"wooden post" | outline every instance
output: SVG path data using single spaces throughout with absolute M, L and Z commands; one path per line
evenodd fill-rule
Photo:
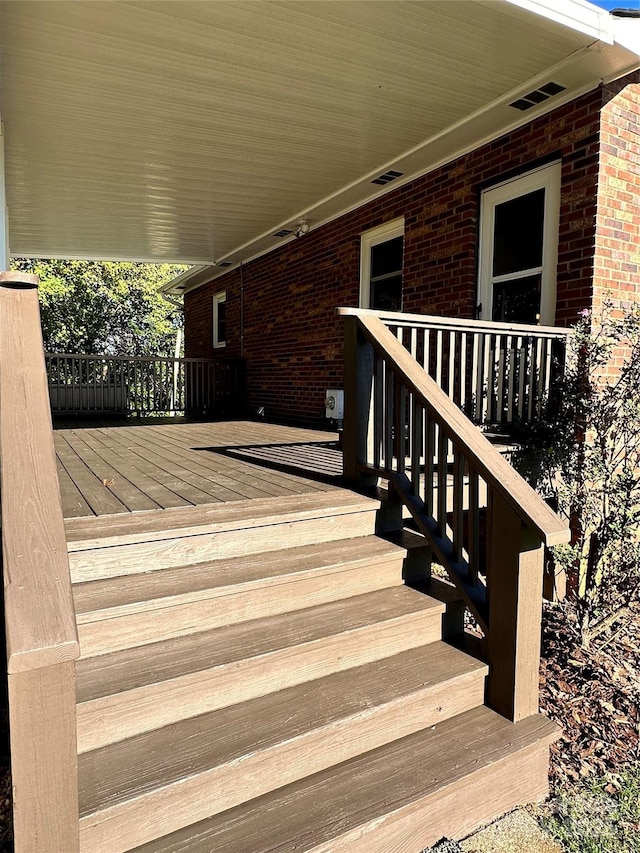
M 518 516 L 499 495 L 493 491 L 488 513 L 489 525 L 489 557 L 487 569 L 489 612 L 488 654 L 490 669 L 487 685 L 487 704 L 499 713 L 515 722 L 538 712 L 539 677 L 544 549 L 537 535 L 524 526 Z
M 343 472 L 345 480 L 354 487 L 369 487 L 377 484 L 377 477 L 363 473 L 358 466 L 372 459 L 373 439 L 373 390 L 374 368 L 373 348 L 359 331 L 357 316 L 345 316 L 344 359 L 345 412 L 343 434 Z
M 9 675 L 9 704 L 15 853 L 74 853 L 79 850 L 79 835 L 75 698 L 75 661 L 68 661 L 57 665 Z
M 74 853 L 79 847 L 76 732 L 75 665 L 79 649 L 53 437 L 47 380 L 41 334 L 36 275 L 0 272 L 0 422 L 2 557 L 10 716 L 10 739 L 14 802 L 15 853 Z

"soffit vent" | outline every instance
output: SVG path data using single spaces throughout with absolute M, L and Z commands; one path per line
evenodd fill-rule
M 178 285 L 175 287 L 175 291 L 176 290 L 184 291 L 186 286 L 184 285 Z
M 521 111 L 527 110 L 558 94 L 567 88 L 552 81 L 529 93 L 508 105 Z
M 385 185 L 403 175 L 404 173 L 398 171 L 392 170 L 388 170 L 388 171 L 379 176 L 371 181 L 372 184 L 381 185 Z
M 281 229 L 273 234 L 274 237 L 283 238 L 290 235 L 294 233 L 292 230 L 285 229 Z
M 233 262 L 229 261 L 222 261 L 217 264 L 218 267 L 222 268 L 231 267 Z

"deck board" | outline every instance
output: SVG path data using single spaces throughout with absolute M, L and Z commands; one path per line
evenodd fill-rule
M 194 476 L 206 483 L 211 494 L 230 492 L 227 496 L 217 498 L 223 500 L 238 500 L 246 498 L 266 497 L 270 495 L 271 491 L 268 483 L 264 483 L 260 477 L 252 477 L 240 472 L 238 477 L 229 476 L 224 457 L 216 456 L 215 461 L 208 458 L 208 454 L 190 449 L 185 450 L 182 445 L 176 443 L 171 433 L 165 437 L 160 433 L 150 436 L 143 433 L 135 433 L 126 439 L 136 444 L 136 452 L 144 455 L 152 452 L 157 463 L 162 467 L 174 467 L 177 462 L 182 477 L 189 480 Z M 200 458 L 194 458 L 197 454 Z
M 188 459 L 192 465 L 196 465 L 218 474 L 230 476 L 234 484 L 244 483 L 260 490 L 265 494 L 256 496 L 267 496 L 271 494 L 273 485 L 278 484 L 282 489 L 284 493 L 306 493 L 310 490 L 324 490 L 324 486 L 320 483 L 314 483 L 306 479 L 302 484 L 299 477 L 293 476 L 283 471 L 274 471 L 253 463 L 250 459 L 239 460 L 231 456 L 224 455 L 216 452 L 213 448 L 209 448 L 205 445 L 198 448 L 199 459 Z M 182 458 L 186 456 L 184 448 L 175 446 L 172 436 L 166 435 L 162 440 L 173 445 L 172 449 Z M 307 450 L 306 467 L 311 467 L 313 462 L 311 450 Z M 195 440 L 201 439 L 205 442 L 207 437 L 205 433 L 200 432 L 192 434 Z M 161 441 L 159 433 L 157 440 Z
M 78 518 L 268 498 L 294 498 L 298 495 L 324 492 L 339 488 L 342 464 L 335 433 L 247 421 L 204 423 L 173 419 L 155 419 L 147 422 L 110 420 L 78 421 L 67 419 L 56 424 L 55 441 L 64 518 Z

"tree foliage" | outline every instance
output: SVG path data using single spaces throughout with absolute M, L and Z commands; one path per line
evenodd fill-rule
M 576 608 L 582 643 L 587 646 L 592 638 L 627 612 L 629 605 L 640 594 L 640 306 L 636 305 L 622 316 L 615 317 L 609 308 L 595 324 L 586 312 L 572 335 L 567 370 L 541 425 L 528 438 L 528 473 L 534 472 L 534 485 L 553 498 L 559 510 L 569 519 L 572 531 L 572 544 L 554 549 L 556 559 L 567 571 Z
M 182 322 L 181 311 L 170 304 L 157 292 L 160 286 L 184 270 L 184 266 L 145 263 L 19 259 L 13 261 L 14 269 L 37 274 L 40 279 L 40 297 L 43 334 L 45 350 L 60 353 L 139 356 L 150 355 L 173 355 L 177 330 Z

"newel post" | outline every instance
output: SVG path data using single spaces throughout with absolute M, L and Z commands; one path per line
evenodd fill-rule
M 373 393 L 374 365 L 373 348 L 359 329 L 357 316 L 346 315 L 344 319 L 344 381 L 345 403 L 343 434 L 343 473 L 346 481 L 353 486 L 367 486 L 376 484 L 377 478 L 362 471 L 359 466 L 372 461 L 373 437 Z
M 76 725 L 75 664 L 79 651 L 51 421 L 51 416 L 39 312 L 37 275 L 0 271 L 0 426 L 2 543 L 13 800 L 14 845 L 16 853 L 73 853 L 79 849 Z
M 488 652 L 490 672 L 487 684 L 487 704 L 499 713 L 515 722 L 538 712 L 544 548 L 538 536 L 521 522 L 520 518 L 504 499 L 493 492 L 488 513 L 489 556 L 488 565 L 489 619 Z

